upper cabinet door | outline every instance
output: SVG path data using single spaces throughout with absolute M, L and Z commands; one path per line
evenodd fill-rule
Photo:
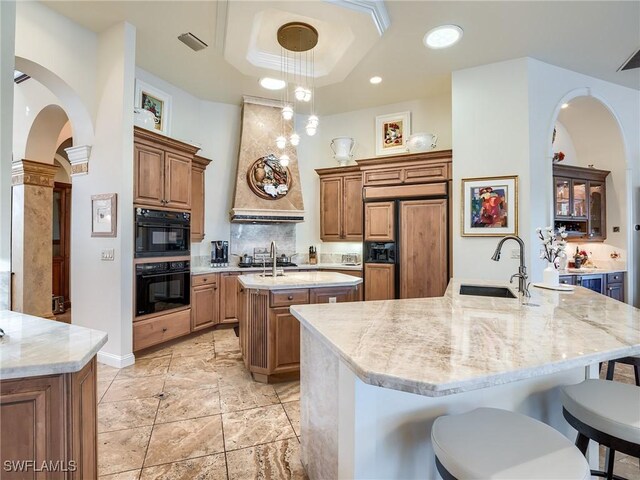
M 357 175 L 345 176 L 343 180 L 343 187 L 344 191 L 343 202 L 344 219 L 343 224 L 343 239 L 347 241 L 362 241 L 363 235 L 362 208 L 362 176 L 358 173 Z
M 394 241 L 395 237 L 395 203 L 391 201 L 389 202 L 378 202 L 365 204 L 365 241 Z
M 574 179 L 572 182 L 572 189 L 573 203 L 572 216 L 579 218 L 587 218 L 588 214 L 587 189 L 587 181 Z
M 340 177 L 329 177 L 320 179 L 320 236 L 323 241 L 340 241 L 343 237 L 343 209 L 341 208 L 343 195 L 343 179 Z
M 557 177 L 554 177 L 555 183 L 555 217 L 569 217 L 571 213 L 570 197 L 571 193 L 571 183 L 570 179 Z
M 606 207 L 605 186 L 603 182 L 597 182 L 591 181 L 589 184 L 589 239 L 606 239 Z
M 144 144 L 134 144 L 134 202 L 146 205 L 152 205 L 163 206 L 164 196 L 164 151 Z
M 191 158 L 170 152 L 166 152 L 165 157 L 165 206 L 175 208 L 180 208 L 188 210 L 191 208 Z

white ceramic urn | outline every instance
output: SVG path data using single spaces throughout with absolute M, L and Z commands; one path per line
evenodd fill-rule
M 334 154 L 334 158 L 340 166 L 345 166 L 353 156 L 353 151 L 355 147 L 355 140 L 350 137 L 337 137 L 332 140 L 330 146 Z
M 151 130 L 155 130 L 155 118 L 154 114 L 150 111 L 142 108 L 134 108 L 134 124 L 140 127 Z

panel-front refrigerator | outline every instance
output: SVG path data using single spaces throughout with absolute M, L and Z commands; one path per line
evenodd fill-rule
M 364 279 L 365 301 L 401 298 L 418 298 L 443 296 L 449 280 L 449 227 L 448 198 L 445 191 L 443 195 L 386 199 L 364 200 Z

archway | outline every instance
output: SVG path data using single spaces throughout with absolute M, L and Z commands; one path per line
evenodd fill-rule
M 632 235 L 632 192 L 628 184 L 630 169 L 627 161 L 628 155 L 622 130 L 614 111 L 609 107 L 604 99 L 596 97 L 587 89 L 581 89 L 568 93 L 557 106 L 555 117 L 551 130 L 554 130 L 555 142 L 549 142 L 550 148 L 549 158 L 564 153 L 564 159 L 557 164 L 610 171 L 606 181 L 606 240 L 599 242 L 591 242 L 583 238 L 577 239 L 569 244 L 573 250 L 576 246 L 589 253 L 594 265 L 603 269 L 626 269 L 626 265 L 634 258 Z M 636 280 L 633 271 L 628 271 L 625 300 L 631 301 Z M 589 203 L 590 221 L 592 221 L 591 212 L 596 210 Z M 585 199 L 587 203 L 594 201 L 587 193 Z

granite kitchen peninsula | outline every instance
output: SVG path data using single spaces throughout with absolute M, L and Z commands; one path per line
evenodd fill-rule
M 301 430 L 302 460 L 310 479 L 333 478 L 371 479 L 380 478 L 438 478 L 430 436 L 433 421 L 441 415 L 465 412 L 481 406 L 500 408 L 518 412 L 545 422 L 573 440 L 576 432 L 563 419 L 558 387 L 598 376 L 598 362 L 640 353 L 640 310 L 579 286 L 569 293 L 531 288 L 532 298 L 496 298 L 460 295 L 461 284 L 483 285 L 483 282 L 463 282 L 453 279 L 443 297 L 354 303 L 335 305 L 304 305 L 291 307 L 291 311 L 301 324 Z M 590 460 L 597 462 L 597 447 L 590 447 Z
M 335 272 L 287 272 L 280 275 L 249 274 L 239 276 L 241 301 L 240 308 L 246 310 L 239 315 L 240 346 L 245 365 L 257 382 L 270 383 L 298 377 L 300 370 L 300 323 L 289 311 L 290 305 L 353 302 L 361 299 L 361 288 L 362 278 Z

